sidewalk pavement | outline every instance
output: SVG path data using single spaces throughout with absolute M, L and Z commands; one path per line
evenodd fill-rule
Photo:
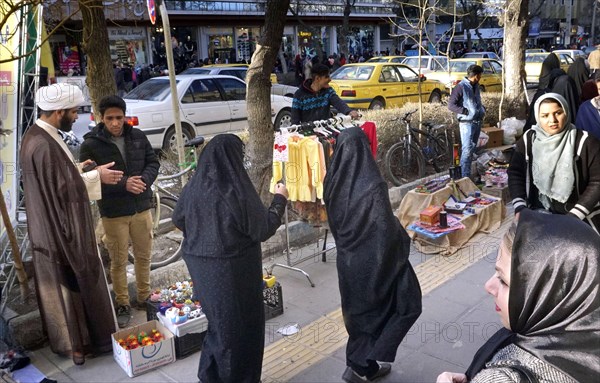
M 418 276 L 423 293 L 423 313 L 400 346 L 390 375 L 379 381 L 383 383 L 409 383 L 434 382 L 438 374 L 444 371 L 464 372 L 478 348 L 501 326 L 493 301 L 484 290 L 485 281 L 492 276 L 498 247 L 504 233 L 512 221 L 513 211 L 510 204 L 501 228 L 490 234 L 478 233 L 469 242 L 467 246 L 452 256 L 426 255 L 417 252 L 412 245 L 410 260 Z M 295 266 L 307 272 L 316 286 L 312 288 L 303 274 L 286 268 L 275 266 L 273 272 L 283 289 L 284 314 L 267 321 L 262 382 L 340 382 L 345 368 L 345 346 L 347 337 L 341 316 L 340 301 L 335 260 L 335 249 L 327 252 L 327 262 L 322 262 L 320 254 L 310 258 L 323 245 L 321 241 L 292 252 L 292 259 L 311 258 Z M 87 360 L 83 366 L 75 366 L 70 359 L 57 356 L 47 347 L 30 352 L 33 365 L 49 378 L 65 382 L 196 382 L 200 351 L 134 378 L 129 378 L 109 354 Z M 300 331 L 292 336 L 284 337 L 276 331 L 286 325 L 298 323 Z M 145 322 L 145 312 L 137 311 L 131 325 Z M 275 262 L 285 264 L 284 257 L 265 260 L 264 266 L 269 267 Z

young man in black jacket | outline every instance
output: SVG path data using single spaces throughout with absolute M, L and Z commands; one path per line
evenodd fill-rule
M 152 192 L 150 187 L 157 177 L 160 164 L 156 155 L 144 133 L 125 122 L 126 103 L 120 96 L 107 96 L 100 101 L 98 111 L 102 120 L 92 131 L 84 136 L 85 140 L 80 149 L 80 161 L 91 159 L 99 165 L 115 161 L 113 169 L 123 171 L 124 175 L 121 181 L 115 185 L 102 184 L 102 199 L 98 202 L 105 233 L 104 242 L 108 250 L 111 260 L 110 272 L 117 305 L 117 319 L 120 328 L 126 327 L 131 317 L 126 270 L 129 243 L 131 239 L 135 260 L 135 269 L 137 296 L 133 304 L 138 308 L 143 308 L 146 300 L 150 293 L 150 268 L 152 244 L 152 218 L 150 210 L 152 203 Z
M 312 79 L 306 79 L 294 95 L 292 106 L 292 124 L 298 124 L 302 122 L 310 122 L 318 120 L 323 120 L 331 118 L 331 106 L 334 106 L 338 112 L 351 115 L 353 119 L 358 119 L 359 115 L 357 111 L 352 109 L 337 95 L 333 89 L 329 87 L 330 77 L 329 68 L 322 64 L 316 64 L 311 68 Z

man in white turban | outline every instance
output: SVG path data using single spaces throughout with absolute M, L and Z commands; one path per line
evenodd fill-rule
M 78 87 L 67 84 L 56 84 L 40 88 L 36 94 L 36 103 L 40 110 L 40 118 L 25 132 L 20 151 L 20 160 L 28 220 L 28 230 L 33 256 L 38 304 L 44 326 L 53 352 L 72 358 L 75 364 L 84 364 L 86 354 L 96 354 L 112 351 L 111 335 L 116 329 L 116 322 L 103 267 L 98 253 L 88 193 L 96 200 L 100 197 L 100 183 L 115 184 L 122 178 L 122 172 L 108 169 L 115 163 L 106 164 L 84 174 L 81 170 L 86 163 L 78 165 L 57 131 L 69 132 L 77 116 L 77 108 L 83 101 L 83 95 Z

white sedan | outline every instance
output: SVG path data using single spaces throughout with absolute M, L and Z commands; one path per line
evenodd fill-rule
M 179 106 L 184 142 L 188 141 L 198 135 L 211 135 L 242 130 L 247 128 L 246 84 L 238 78 L 232 76 L 216 75 L 176 75 Z M 144 82 L 123 97 L 127 105 L 126 117 L 128 123 L 144 132 L 148 138 L 153 148 L 176 151 L 176 140 L 169 77 L 155 77 Z M 271 95 L 271 113 L 276 130 L 282 126 L 290 125 L 292 99 L 283 96 Z

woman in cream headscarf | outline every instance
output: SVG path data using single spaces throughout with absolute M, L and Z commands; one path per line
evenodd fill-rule
M 600 142 L 585 131 L 576 128 L 569 121 L 569 110 L 563 97 L 555 93 L 549 93 L 542 96 L 536 101 L 534 108 L 537 124 L 518 141 L 508 170 L 509 182 L 509 190 L 512 197 L 515 213 L 519 213 L 523 208 L 543 209 L 556 214 L 569 214 L 575 216 L 589 224 L 598 232 L 600 231 Z

